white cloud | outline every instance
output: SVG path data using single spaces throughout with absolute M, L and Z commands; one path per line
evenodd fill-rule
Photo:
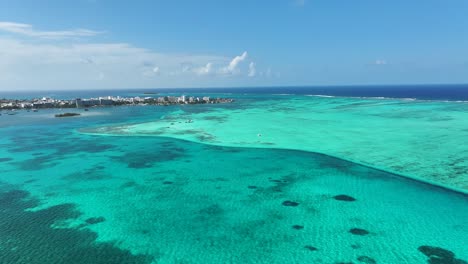
M 306 4 L 306 0 L 295 0 L 294 3 L 295 5 L 300 6 L 304 6 Z
M 249 70 L 248 75 L 250 77 L 254 77 L 256 74 L 256 69 L 255 64 L 254 62 L 250 62 L 249 66 Z
M 387 65 L 387 61 L 382 59 L 378 59 L 373 63 L 376 65 Z
M 204 66 L 197 68 L 194 69 L 194 72 L 198 75 L 207 75 L 213 73 L 213 63 L 209 62 Z
M 142 73 L 143 76 L 150 77 L 158 76 L 162 73 L 161 72 L 160 68 L 156 66 L 156 67 L 145 68 L 145 69 Z M 148 61 L 145 66 L 144 64 L 144 67 L 148 67 L 153 65 L 148 65 Z
M 221 69 L 221 73 L 228 74 L 237 74 L 240 72 L 239 68 L 239 64 L 244 61 L 247 57 L 248 55 L 246 51 L 245 50 L 242 54 L 242 55 L 234 57 L 231 61 L 228 66 L 224 67 Z
M 9 38 L 0 37 L 0 90 L 23 89 L 65 89 L 104 88 L 153 87 L 202 86 L 206 84 L 193 78 L 199 75 L 194 71 L 195 67 L 188 67 L 184 73 L 180 65 L 205 65 L 200 72 L 207 73 L 214 72 L 213 62 L 221 65 L 229 62 L 228 57 L 191 54 L 172 54 L 160 53 L 123 43 L 97 43 L 83 44 L 47 42 L 31 42 Z M 148 77 L 161 76 L 156 80 Z
M 71 89 L 149 87 L 186 87 L 219 86 L 242 84 L 246 79 L 242 77 L 262 75 L 258 73 L 254 61 L 247 65 L 242 64 L 248 57 L 247 51 L 233 58 L 218 55 L 161 53 L 124 43 L 100 43 L 90 40 L 85 43 L 78 41 L 76 37 L 83 36 L 94 36 L 97 32 L 84 30 L 68 31 L 36 31 L 31 25 L 7 22 L 0 22 L 0 31 L 6 31 L 16 34 L 0 35 L 0 90 L 29 89 Z M 227 78 L 231 76 L 236 76 L 236 78 Z M 32 38 L 23 38 L 28 35 Z M 61 37 L 61 41 L 55 40 Z
M 184 73 L 189 72 L 193 69 L 193 65 L 189 62 L 183 62 L 182 64 L 181 62 L 182 72 Z
M 96 31 L 85 29 L 77 29 L 61 31 L 40 31 L 33 29 L 33 25 L 19 23 L 9 22 L 0 22 L 0 31 L 5 31 L 11 33 L 32 37 L 44 38 L 55 39 L 69 38 L 78 37 L 86 37 L 95 36 L 101 33 Z

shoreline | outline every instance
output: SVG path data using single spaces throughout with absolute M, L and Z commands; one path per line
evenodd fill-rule
M 181 96 L 140 97 L 139 96 L 133 97 L 110 96 L 94 98 L 59 99 L 55 99 L 48 97 L 28 99 L 12 99 L 0 98 L 0 110 L 12 111 L 19 110 L 30 110 L 37 111 L 37 109 L 60 109 L 64 108 L 69 109 L 80 109 L 92 107 L 98 107 L 132 105 L 153 105 L 164 106 L 190 104 L 207 104 L 230 103 L 234 102 L 234 100 L 230 98 L 212 98 L 208 96 L 197 97 L 181 95 Z

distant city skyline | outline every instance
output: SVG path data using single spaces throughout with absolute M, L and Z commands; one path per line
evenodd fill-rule
M 468 1 L 460 0 L 447 1 L 429 0 L 423 3 L 399 0 L 378 3 L 370 0 L 352 1 L 339 1 L 285 0 L 266 2 L 241 0 L 237 1 L 141 1 L 135 2 L 102 0 L 50 1 L 12 1 L 0 0 L 0 91 L 27 90 L 49 90 L 218 87 L 371 85 L 468 83 Z

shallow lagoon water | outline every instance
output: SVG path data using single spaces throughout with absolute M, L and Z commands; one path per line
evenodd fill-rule
M 375 263 L 428 263 L 429 258 L 417 249 L 423 246 L 441 247 L 453 252 L 452 263 L 466 263 L 468 256 L 465 243 L 468 239 L 468 199 L 465 195 L 318 153 L 284 149 L 268 140 L 270 133 L 257 130 L 268 116 L 262 114 L 260 105 L 269 106 L 270 102 L 246 101 L 237 105 L 170 107 L 129 107 L 91 110 L 107 114 L 58 120 L 50 117 L 55 111 L 41 111 L 43 118 L 22 113 L 16 116 L 14 126 L 3 123 L 0 133 L 1 213 L 0 233 L 4 234 L 0 241 L 0 262 L 23 263 L 61 263 L 65 261 L 80 263 L 139 263 Z M 229 119 L 258 112 L 254 130 L 246 132 L 247 124 L 241 127 L 245 134 L 235 131 L 243 141 L 237 146 L 224 146 L 215 129 L 229 131 Z M 202 134 L 198 131 L 168 134 L 151 133 L 135 134 L 138 128 L 148 128 L 149 122 L 169 119 L 178 127 L 215 123 L 219 126 L 205 126 Z M 303 131 L 305 122 L 299 117 L 285 125 L 296 124 L 296 137 L 305 145 L 307 137 L 300 138 L 297 131 Z M 292 110 L 276 108 L 272 116 L 280 116 Z M 102 132 L 104 127 L 108 135 L 87 134 L 92 130 Z M 63 250 L 56 250 L 61 244 L 70 245 Z M 275 107 L 281 107 L 282 100 L 276 100 Z M 194 123 L 183 123 L 188 118 L 194 119 Z M 246 140 L 254 132 L 252 142 Z M 119 136 L 108 136 L 116 131 Z M 17 224 L 17 219 L 28 219 Z M 355 198 L 339 199 L 335 196 Z
M 419 178 L 460 189 L 468 190 L 468 136 L 468 102 L 425 101 L 402 99 L 383 99 L 278 95 L 265 100 L 262 96 L 237 103 L 237 107 L 226 108 L 221 110 L 196 113 L 189 111 L 181 111 L 164 116 L 161 120 L 136 124 L 85 129 L 82 131 L 99 134 L 135 136 L 164 136 L 217 145 L 292 149 L 318 152 L 406 175 Z M 187 119 L 194 122 L 187 123 Z

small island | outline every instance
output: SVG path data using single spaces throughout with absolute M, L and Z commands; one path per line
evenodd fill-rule
M 63 117 L 67 117 L 80 116 L 80 114 L 78 113 L 65 113 L 61 114 L 56 114 L 55 117 L 59 117 L 59 118 Z

